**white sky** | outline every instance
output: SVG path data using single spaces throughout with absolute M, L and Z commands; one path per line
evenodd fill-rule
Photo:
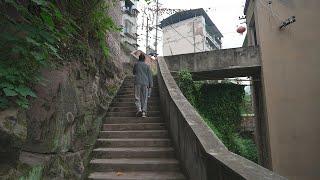
M 203 8 L 205 9 L 212 8 L 206 12 L 224 36 L 222 40 L 222 45 L 223 49 L 230 48 L 238 47 L 242 46 L 243 41 L 245 37 L 245 32 L 242 36 L 236 32 L 237 26 L 245 26 L 245 24 L 239 24 L 245 20 L 239 20 L 239 16 L 243 16 L 243 12 L 245 0 L 159 0 L 159 3 L 163 5 L 162 7 L 168 8 L 187 9 Z M 142 31 L 140 27 L 138 34 L 141 34 L 141 39 L 138 43 L 141 49 L 145 51 L 145 29 Z M 158 47 L 160 56 L 162 53 L 162 41 L 160 41 Z M 139 17 L 138 24 L 142 25 L 142 19 L 140 15 Z M 151 44 L 153 44 L 154 38 L 150 37 Z M 142 8 L 139 8 L 141 16 L 143 14 Z M 166 17 L 160 17 L 159 21 Z M 154 30 L 150 34 L 154 36 Z M 160 35 L 161 38 L 161 32 Z

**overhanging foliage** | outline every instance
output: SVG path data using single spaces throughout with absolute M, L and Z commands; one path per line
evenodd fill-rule
M 185 96 L 189 101 L 197 110 L 207 124 L 223 142 L 229 150 L 257 163 L 258 161 L 257 149 L 252 139 L 240 136 L 239 131 L 242 117 L 241 116 L 241 108 L 245 94 L 244 90 L 244 86 L 238 85 L 232 83 L 216 84 L 214 83 L 210 84 L 199 82 L 194 82 L 192 79 L 192 75 L 187 70 L 183 70 L 178 73 L 178 79 L 177 81 L 178 85 Z
M 99 41 L 101 50 L 106 58 L 108 54 L 108 49 L 106 43 L 106 34 L 111 30 L 118 30 L 117 26 L 107 14 L 108 9 L 108 5 L 106 1 L 65 0 L 59 1 L 33 0 L 27 1 L 4 0 L 0 2 L 1 13 L 0 18 L 1 23 L 0 44 L 0 109 L 2 109 L 17 105 L 23 108 L 28 108 L 30 98 L 36 98 L 36 93 L 32 90 L 34 85 L 42 81 L 40 74 L 40 69 L 46 67 L 51 67 L 57 63 L 65 61 L 72 57 L 77 57 L 88 49 L 88 38 L 89 34 L 93 35 Z

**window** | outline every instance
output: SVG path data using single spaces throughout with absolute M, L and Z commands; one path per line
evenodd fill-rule
M 127 33 L 131 34 L 132 33 L 133 23 L 132 24 L 129 20 L 125 20 L 124 34 L 125 33 Z
M 133 3 L 129 0 L 125 0 L 125 7 L 127 11 L 131 11 L 131 9 L 133 5 Z

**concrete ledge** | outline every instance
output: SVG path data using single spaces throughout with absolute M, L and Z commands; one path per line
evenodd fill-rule
M 217 50 L 205 52 L 185 54 L 165 57 L 165 60 L 171 72 L 175 72 L 183 69 L 187 69 L 192 72 L 195 78 L 200 80 L 203 79 L 205 80 L 213 78 L 226 78 L 247 76 L 251 76 L 260 73 L 261 61 L 259 47 L 243 47 L 241 48 L 235 48 L 231 49 Z
M 201 117 L 183 95 L 172 76 L 163 57 L 158 57 L 158 81 L 160 94 L 162 113 L 168 127 L 179 158 L 185 172 L 191 180 L 235 179 L 259 179 L 263 180 L 270 179 L 286 179 L 262 167 L 229 151 L 228 150 L 201 118 Z

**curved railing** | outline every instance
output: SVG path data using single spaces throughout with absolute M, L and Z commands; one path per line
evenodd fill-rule
M 197 112 L 184 96 L 177 85 L 171 74 L 163 57 L 159 57 L 158 62 L 158 75 L 157 75 L 159 87 L 163 117 L 169 129 L 176 150 L 177 156 L 182 164 L 182 168 L 189 178 L 191 180 L 195 180 L 236 179 L 251 179 L 255 180 L 286 179 L 244 158 L 229 151 L 205 123 Z

